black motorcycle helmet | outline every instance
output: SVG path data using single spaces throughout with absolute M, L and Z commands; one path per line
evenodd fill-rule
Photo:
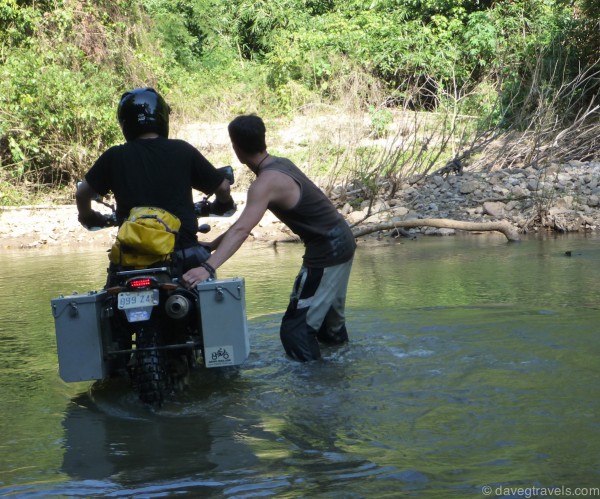
M 168 138 L 169 130 L 169 120 L 170 108 L 162 97 L 152 88 L 139 88 L 126 92 L 122 95 L 118 106 L 117 113 L 118 120 L 126 140 L 130 141 L 145 133 L 153 132 L 163 137 Z

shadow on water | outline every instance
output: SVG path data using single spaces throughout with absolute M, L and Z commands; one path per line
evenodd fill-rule
M 349 481 L 386 476 L 395 468 L 384 467 L 346 450 L 338 442 L 338 430 L 348 431 L 350 412 L 339 409 L 350 402 L 353 371 L 346 369 L 353 361 L 355 347 L 351 345 L 325 351 L 325 361 L 306 366 L 285 359 L 274 340 L 278 332 L 279 316 L 267 316 L 253 321 L 251 327 L 258 349 L 238 372 L 198 371 L 187 391 L 174 397 L 166 406 L 155 412 L 141 407 L 125 383 L 110 382 L 96 383 L 70 401 L 63 421 L 65 450 L 61 469 L 71 480 L 64 489 L 46 490 L 50 494 L 64 493 L 89 494 L 112 491 L 112 495 L 178 492 L 201 496 L 250 497 L 285 494 L 299 489 L 314 496 L 324 493 L 321 482 L 329 483 L 325 490 L 330 492 L 337 481 L 342 488 Z
M 598 441 L 599 431 L 596 418 L 599 407 L 594 354 L 583 349 L 595 333 L 591 326 L 595 315 L 578 316 L 581 324 L 572 328 L 575 316 L 567 311 L 519 310 L 503 306 L 436 307 L 379 314 L 354 309 L 349 316 L 360 335 L 341 348 L 325 350 L 325 361 L 304 366 L 284 359 L 274 341 L 277 317 L 256 318 L 251 324 L 258 349 L 238 374 L 220 383 L 218 377 L 205 378 L 159 413 L 144 412 L 127 393 L 101 387 L 82 397 L 65 419 L 67 445 L 71 435 L 85 435 L 78 445 L 69 443 L 76 463 L 83 455 L 90 464 L 88 436 L 93 425 L 100 425 L 99 469 L 100 490 L 135 494 L 173 492 L 230 497 L 359 497 L 392 496 L 397 493 L 422 495 L 432 491 L 462 497 L 479 494 L 479 484 L 510 482 L 524 484 L 532 475 L 541 483 L 553 483 L 569 468 L 567 484 L 599 474 L 595 455 L 581 452 L 581 441 Z M 563 334 L 568 327 L 571 339 Z M 79 476 L 66 469 L 72 478 Z
M 600 442 L 600 397 L 597 324 L 600 295 L 597 241 L 580 240 L 526 241 L 518 245 L 484 244 L 478 239 L 451 239 L 359 249 L 349 291 L 348 314 L 351 343 L 337 348 L 325 348 L 323 361 L 301 365 L 285 358 L 279 340 L 279 321 L 300 256 L 293 247 L 230 269 L 230 275 L 246 275 L 252 352 L 247 362 L 234 372 L 198 371 L 189 389 L 170 400 L 160 411 L 149 411 L 140 405 L 126 383 L 64 384 L 58 380 L 48 302 L 57 285 L 50 281 L 16 299 L 33 304 L 34 313 L 18 316 L 16 329 L 8 320 L 0 320 L 0 349 L 5 362 L 0 379 L 2 408 L 0 423 L 0 495 L 23 497 L 306 497 L 333 498 L 408 497 L 481 497 L 482 486 L 597 487 L 600 474 L 596 451 Z M 83 289 L 102 277 L 100 270 L 80 278 Z M 76 281 L 77 268 L 61 273 L 60 282 Z M 60 256 L 44 264 L 59 269 L 67 262 Z M 274 269 L 268 277 L 261 274 L 265 267 Z M 564 251 L 577 249 L 567 258 Z

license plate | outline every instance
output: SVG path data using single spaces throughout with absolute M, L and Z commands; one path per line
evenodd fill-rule
M 122 292 L 118 294 L 118 309 L 123 310 L 144 307 L 153 307 L 159 303 L 159 294 L 158 290 L 142 290 L 144 291 L 126 292 Z

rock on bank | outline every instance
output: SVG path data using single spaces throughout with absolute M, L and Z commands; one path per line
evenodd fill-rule
M 461 175 L 428 175 L 411 184 L 411 178 L 402 184 L 391 198 L 374 202 L 369 216 L 368 201 L 359 202 L 362 194 L 361 186 L 351 186 L 348 190 L 337 186 L 333 194 L 350 223 L 380 223 L 386 221 L 432 218 L 444 218 L 454 220 L 476 222 L 507 221 L 522 233 L 544 230 L 564 232 L 600 229 L 600 162 L 586 162 L 573 161 L 562 165 L 552 165 L 543 169 L 533 167 L 508 169 L 482 173 L 464 171 Z M 424 227 L 409 232 L 441 235 L 454 233 L 453 229 L 439 229 Z M 360 209 L 353 209 L 358 204 Z
M 363 199 L 364 191 L 360 185 L 336 186 L 331 197 L 350 224 L 377 224 L 386 221 L 437 218 L 475 222 L 507 221 L 522 233 L 541 230 L 566 231 L 594 231 L 600 229 L 600 162 L 581 162 L 573 161 L 563 165 L 553 165 L 545 169 L 527 168 L 516 168 L 483 173 L 465 171 L 462 175 L 429 175 L 411 184 L 411 178 L 399 186 L 394 195 L 375 200 L 369 213 L 369 201 Z M 112 228 L 89 232 L 78 223 L 76 207 L 72 205 L 50 206 L 0 207 L 0 248 L 37 248 L 59 245 L 74 246 L 93 245 L 107 249 L 114 240 L 116 229 Z M 292 236 L 271 214 L 267 214 L 253 232 L 253 238 L 261 241 L 288 239 Z M 235 216 L 229 219 L 209 218 L 213 230 L 203 238 L 211 240 L 224 231 L 235 220 Z M 443 235 L 455 233 L 454 229 L 420 227 L 406 231 L 411 234 Z M 233 193 L 241 213 L 243 207 L 245 193 Z M 97 206 L 98 211 L 103 211 L 103 207 Z

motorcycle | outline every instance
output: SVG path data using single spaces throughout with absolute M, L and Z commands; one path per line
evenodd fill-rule
M 119 265 L 109 264 L 107 282 L 103 290 L 60 297 L 51 300 L 56 332 L 60 377 L 67 382 L 98 380 L 127 376 L 142 403 L 158 409 L 170 394 L 182 390 L 186 385 L 191 371 L 200 367 L 219 369 L 242 364 L 250 354 L 246 319 L 244 278 L 221 279 L 212 278 L 189 289 L 178 282 L 182 272 L 182 255 L 179 249 L 163 261 L 138 268 L 124 268 Z M 211 207 L 215 205 L 206 197 L 194 205 L 197 217 L 212 216 Z M 112 213 L 105 217 L 105 226 L 117 225 L 114 207 L 99 198 L 94 200 L 112 208 Z M 232 167 L 224 167 L 229 179 L 233 184 Z M 198 230 L 204 233 L 210 231 L 210 226 L 204 223 Z M 206 250 L 205 260 L 211 254 Z M 219 216 L 234 214 L 230 212 Z

